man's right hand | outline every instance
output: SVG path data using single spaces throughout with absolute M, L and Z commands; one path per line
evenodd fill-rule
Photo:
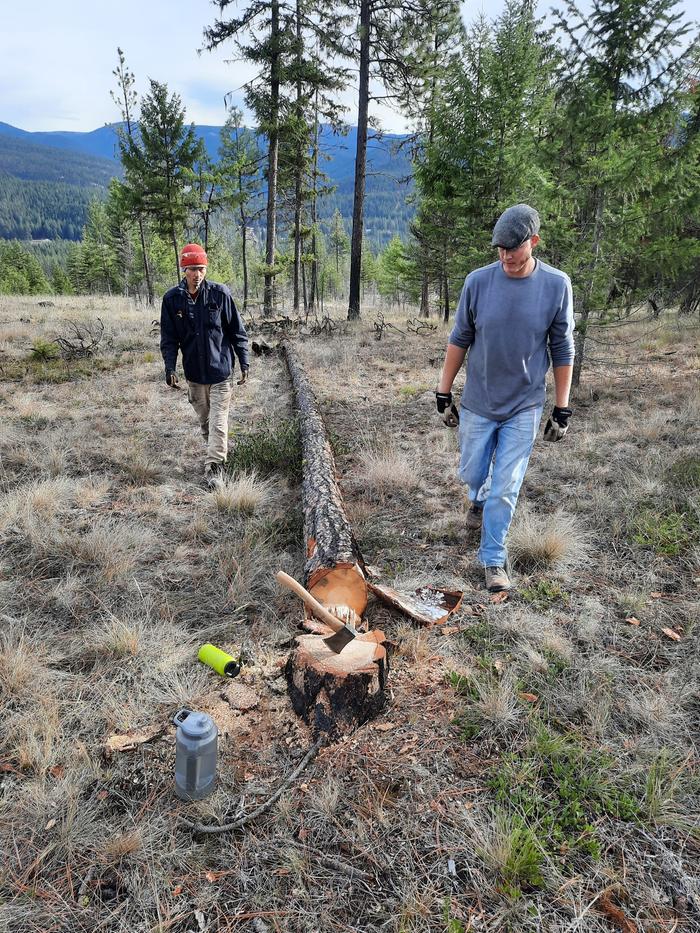
M 175 370 L 166 370 L 165 379 L 168 386 L 174 389 L 179 389 L 180 387 L 179 381 Z
M 453 428 L 458 426 L 459 422 L 459 412 L 453 401 L 453 397 L 451 392 L 444 393 L 436 392 L 436 404 L 438 412 L 442 417 L 443 422 L 449 427 Z

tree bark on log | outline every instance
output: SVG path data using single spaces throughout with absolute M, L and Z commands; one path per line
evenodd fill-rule
M 334 606 L 347 606 L 361 617 L 367 606 L 367 588 L 364 571 L 365 564 L 344 509 L 333 454 L 309 379 L 290 344 L 284 340 L 282 345 L 293 386 L 300 417 L 300 427 L 303 461 L 302 498 L 306 559 L 304 574 L 304 582 L 307 589 L 318 601 L 332 612 Z
M 306 558 L 304 577 L 306 589 L 332 616 L 358 625 L 366 608 L 368 591 L 363 558 L 344 509 L 332 451 L 309 379 L 289 342 L 283 341 L 282 346 L 292 382 L 299 412 L 303 462 L 302 501 Z M 376 631 L 360 634 L 337 654 L 328 647 L 321 634 L 300 635 L 286 666 L 288 688 L 293 708 L 317 733 L 322 732 L 334 736 L 354 728 L 378 712 L 384 706 L 387 659 L 384 634 Z

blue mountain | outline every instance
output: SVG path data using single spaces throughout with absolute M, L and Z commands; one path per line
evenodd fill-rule
M 45 196 L 52 183 L 82 189 L 78 200 L 83 203 L 85 189 L 106 190 L 110 178 L 122 174 L 118 155 L 117 132 L 122 124 L 109 124 L 89 132 L 29 132 L 0 121 L 0 237 L 31 238 L 33 225 L 24 224 L 13 234 L 11 219 L 3 224 L 3 218 L 12 218 L 10 198 L 16 199 L 19 191 L 36 205 L 37 216 L 52 210 L 53 198 Z M 411 165 L 406 136 L 386 135 L 380 138 L 372 135 L 368 143 L 368 170 L 365 214 L 367 238 L 377 247 L 384 246 L 395 233 L 406 236 L 413 209 L 406 199 L 411 190 Z M 354 166 L 357 132 L 356 127 L 349 127 L 345 135 L 335 134 L 328 125 L 321 129 L 321 147 L 324 154 L 321 167 L 335 191 L 322 199 L 319 211 L 322 220 L 338 209 L 349 224 L 354 186 Z M 204 141 L 210 157 L 217 159 L 220 140 L 220 126 L 195 126 L 196 135 Z

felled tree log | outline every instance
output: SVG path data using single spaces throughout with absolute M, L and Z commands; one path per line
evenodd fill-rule
M 367 604 L 367 587 L 364 561 L 344 509 L 333 456 L 316 400 L 307 375 L 289 343 L 284 342 L 283 347 L 299 411 L 303 461 L 302 498 L 306 559 L 304 574 L 306 589 L 321 606 L 341 621 L 359 625 Z M 300 635 L 285 668 L 290 698 L 295 711 L 307 721 L 314 731 L 334 736 L 354 728 L 378 712 L 384 706 L 387 659 L 383 632 L 367 632 L 355 638 L 337 654 L 330 650 L 322 634 Z
M 302 499 L 306 553 L 304 580 L 306 588 L 318 601 L 332 612 L 335 605 L 349 607 L 361 618 L 367 606 L 367 588 L 364 571 L 365 564 L 344 509 L 333 454 L 309 379 L 290 344 L 285 341 L 282 345 L 293 386 L 300 417 L 300 428 L 303 460 Z

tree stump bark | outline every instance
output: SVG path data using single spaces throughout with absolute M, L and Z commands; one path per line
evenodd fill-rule
M 382 633 L 372 632 L 360 635 L 347 645 L 340 654 L 333 653 L 320 635 L 303 635 L 296 638 L 296 646 L 289 658 L 285 670 L 290 698 L 295 712 L 309 724 L 314 735 L 324 733 L 332 739 L 352 730 L 379 713 L 386 703 L 385 685 L 388 668 Z
M 309 379 L 290 344 L 285 341 L 282 345 L 294 390 L 299 413 L 303 461 L 302 496 L 306 558 L 304 573 L 305 587 L 318 602 L 337 618 L 358 625 L 367 605 L 368 590 L 365 575 L 365 564 L 344 509 L 333 454 Z M 385 704 L 385 685 L 388 668 L 383 632 L 369 632 L 356 637 L 337 655 L 327 647 L 322 635 L 300 635 L 286 666 L 288 689 L 295 712 L 306 720 L 314 731 L 335 735 L 352 729 L 378 712 Z

